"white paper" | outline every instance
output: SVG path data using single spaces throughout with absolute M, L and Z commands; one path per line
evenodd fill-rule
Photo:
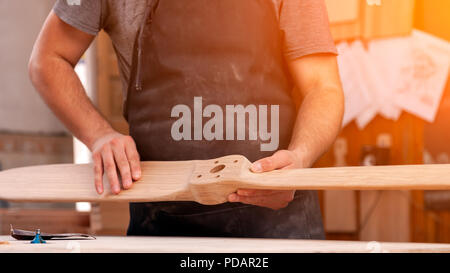
M 345 42 L 344 42 L 337 45 L 339 70 L 345 97 L 345 111 L 343 121 L 343 128 L 345 126 L 356 118 L 370 106 L 370 99 L 367 88 L 364 83 L 361 77 L 360 69 L 357 62 L 352 55 L 349 45 Z
M 392 101 L 399 107 L 404 110 L 420 117 L 429 122 L 433 122 L 444 90 L 448 75 L 450 60 L 450 43 L 436 38 L 428 34 L 415 30 L 410 37 L 379 40 L 370 42 L 369 51 L 372 58 L 379 67 L 378 69 L 392 92 Z
M 357 124 L 360 129 L 364 128 L 376 115 L 378 113 L 389 119 L 394 119 L 398 118 L 402 110 L 395 105 L 389 88 L 384 81 L 377 65 L 374 65 L 375 60 L 370 56 L 368 52 L 364 47 L 361 41 L 355 41 L 350 47 L 353 55 L 358 61 L 362 78 L 367 88 L 370 97 L 371 105 L 357 119 Z
M 354 120 L 360 129 L 364 128 L 379 114 L 387 119 L 396 120 L 400 117 L 402 110 L 409 112 L 428 121 L 433 122 L 438 109 L 448 76 L 450 61 L 450 43 L 420 31 L 414 30 L 411 36 L 376 40 L 369 42 L 367 51 L 361 41 L 356 41 L 350 44 L 344 42 L 336 45 L 339 53 L 338 62 L 345 98 L 345 109 L 343 127 Z

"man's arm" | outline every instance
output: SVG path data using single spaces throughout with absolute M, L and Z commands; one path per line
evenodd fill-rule
M 76 64 L 96 36 L 87 34 L 65 23 L 52 11 L 48 17 L 34 46 L 29 65 L 29 74 L 33 84 L 44 100 L 56 115 L 75 136 L 88 146 L 93 153 L 95 178 L 95 185 L 98 193 L 103 193 L 103 185 L 102 180 L 104 169 L 107 174 L 113 193 L 120 193 L 120 188 L 116 165 L 120 172 L 123 186 L 126 189 L 132 186 L 132 178 L 136 180 L 140 178 L 141 173 L 138 154 L 132 137 L 122 135 L 113 130 L 108 122 L 104 119 L 91 102 L 74 70 Z
M 296 61 L 290 63 L 291 72 L 296 85 L 303 98 L 303 102 L 299 111 L 290 144 L 289 150 L 294 151 L 300 158 L 302 162 L 301 167 L 311 167 L 316 160 L 325 152 L 329 149 L 340 131 L 344 112 L 344 95 L 339 75 L 336 56 L 327 54 L 306 56 Z
M 329 54 L 317 54 L 302 57 L 289 63 L 291 73 L 295 82 L 297 89 L 302 97 L 303 101 L 297 116 L 290 144 L 288 150 L 280 150 L 270 157 L 264 158 L 253 163 L 252 172 L 264 172 L 277 169 L 300 168 L 311 167 L 316 160 L 331 146 L 340 131 L 344 110 L 344 97 L 339 76 L 336 56 Z M 247 190 L 243 189 L 229 196 L 229 202 L 240 202 L 277 209 L 285 207 L 293 200 L 295 191 L 279 191 Z

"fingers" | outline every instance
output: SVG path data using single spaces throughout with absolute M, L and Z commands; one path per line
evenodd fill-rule
M 100 153 L 95 153 L 94 155 L 93 153 L 94 171 L 94 178 L 96 190 L 98 194 L 102 194 L 103 192 L 103 165 L 101 155 Z
M 129 189 L 132 185 L 132 181 L 131 174 L 130 165 L 125 152 L 125 148 L 123 144 L 118 140 L 113 140 L 112 143 L 112 149 L 117 168 L 119 171 L 121 175 L 121 179 L 122 183 L 124 189 Z
M 136 145 L 134 141 L 131 137 L 128 137 L 128 141 L 126 141 L 125 150 L 131 170 L 131 173 L 134 180 L 139 180 L 141 177 L 141 173 L 140 158 L 136 148 Z
M 228 197 L 229 202 L 237 202 L 275 209 L 285 208 L 294 198 L 295 191 L 266 190 L 244 189 L 239 189 L 236 193 L 232 193 Z M 294 168 L 301 165 L 299 158 L 295 154 L 295 153 L 289 150 L 279 150 L 271 156 L 259 160 L 253 163 L 251 167 L 251 171 L 259 173 L 266 172 L 278 169 L 283 169 Z
M 234 193 L 230 194 L 228 197 L 229 202 L 237 202 L 270 208 L 276 210 L 286 207 L 293 199 L 295 191 L 278 191 L 277 193 L 273 193 L 270 195 L 248 196 L 238 195 L 240 194 Z
M 111 147 L 109 145 L 105 145 L 102 150 L 102 156 L 104 171 L 105 171 L 108 178 L 108 180 L 110 184 L 111 190 L 114 194 L 118 194 L 120 191 L 120 187 L 119 180 L 117 175 L 116 166 Z
M 257 173 L 270 171 L 287 167 L 288 166 L 293 163 L 293 159 L 291 153 L 288 151 L 284 150 L 280 150 L 273 154 L 272 156 L 261 159 L 253 163 L 250 170 Z
M 139 154 L 138 154 L 134 140 L 129 136 L 125 136 L 118 133 L 114 133 L 105 136 L 97 141 L 93 146 L 94 175 L 96 191 L 100 194 L 104 192 L 103 178 L 103 174 L 106 173 L 111 189 L 114 194 L 120 193 L 122 185 L 123 190 L 131 188 L 134 180 L 138 180 L 141 176 L 141 170 Z M 120 180 L 118 174 L 120 174 Z

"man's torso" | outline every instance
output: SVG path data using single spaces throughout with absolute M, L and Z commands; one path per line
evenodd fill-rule
M 145 11 L 146 1 L 138 0 L 103 0 L 102 9 L 102 14 L 108 14 L 103 18 L 101 18 L 104 29 L 111 38 L 117 57 L 122 79 L 124 93 L 128 84 L 132 59 L 133 45 L 137 31 L 143 18 Z M 279 10 L 282 0 L 271 0 L 274 5 L 275 13 L 278 15 Z

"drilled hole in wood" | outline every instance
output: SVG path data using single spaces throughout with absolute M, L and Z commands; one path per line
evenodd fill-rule
M 210 170 L 210 173 L 215 173 L 219 172 L 225 168 L 226 166 L 223 164 L 216 166 Z
M 237 163 L 238 161 L 239 160 L 234 160 L 234 163 Z
M 216 178 L 219 178 L 220 176 L 221 175 L 217 175 Z
M 216 164 L 217 164 L 220 162 L 218 161 L 213 162 Z
M 202 176 L 203 175 L 198 175 L 197 178 L 201 178 Z

